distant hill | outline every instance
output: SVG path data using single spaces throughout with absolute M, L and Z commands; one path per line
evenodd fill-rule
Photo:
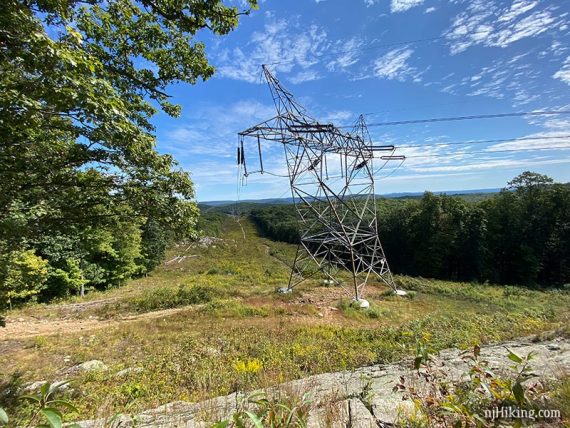
M 501 188 L 492 188 L 488 189 L 458 190 L 441 191 L 432 192 L 439 195 L 443 194 L 459 196 L 466 195 L 473 196 L 478 195 L 482 197 L 499 192 Z M 293 203 L 293 198 L 289 197 L 287 198 L 248 199 L 242 200 L 239 203 L 258 204 L 267 204 L 271 205 L 282 204 L 289 204 Z M 425 192 L 401 192 L 399 193 L 393 193 L 377 195 L 378 198 L 399 199 L 412 199 L 421 197 Z M 233 204 L 237 201 L 225 200 L 219 201 L 201 201 L 199 205 L 213 207 L 219 207 Z

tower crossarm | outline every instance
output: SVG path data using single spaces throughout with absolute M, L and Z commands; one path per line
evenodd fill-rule
M 269 120 L 262 122 L 239 133 L 240 137 L 258 137 L 264 140 L 278 142 L 306 147 L 325 153 L 335 153 L 353 157 L 372 158 L 376 152 L 393 151 L 394 145 L 373 145 L 365 141 L 359 136 L 344 132 L 332 124 L 325 124 L 317 122 L 307 123 L 301 123 L 292 120 L 288 117 L 277 116 Z

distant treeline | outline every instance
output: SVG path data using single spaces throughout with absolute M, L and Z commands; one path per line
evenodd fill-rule
M 468 202 L 457 196 L 435 195 L 427 191 L 421 199 L 407 200 L 378 200 L 379 232 L 391 269 L 397 273 L 435 278 L 472 281 L 489 281 L 494 283 L 550 286 L 570 283 L 570 185 L 555 183 L 549 177 L 529 172 L 525 172 L 511 181 L 506 189 L 491 197 L 477 202 Z M 264 235 L 274 239 L 297 244 L 300 238 L 295 211 L 292 207 L 283 205 L 254 208 L 250 215 Z

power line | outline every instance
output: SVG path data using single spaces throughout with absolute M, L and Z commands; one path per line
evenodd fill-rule
M 569 150 L 570 146 L 553 146 L 549 147 L 525 148 L 512 149 L 479 151 L 467 151 L 442 153 L 423 155 L 405 155 L 406 159 L 415 158 L 453 157 L 457 155 L 476 154 L 484 154 L 505 153 L 518 152 L 535 151 L 558 150 Z M 523 137 L 515 139 L 478 140 L 474 141 L 466 142 L 438 143 L 429 145 L 420 145 L 396 146 L 396 149 L 400 148 L 419 147 L 442 145 L 471 144 L 480 143 L 505 142 L 547 139 L 555 139 L 570 138 L 570 135 L 553 137 Z M 288 178 L 288 176 L 273 173 L 264 169 L 263 174 L 281 178 Z M 404 158 L 395 169 L 385 176 L 377 178 L 382 179 L 392 175 L 395 171 L 401 167 L 405 160 Z M 328 178 L 334 179 L 331 184 L 336 182 L 345 176 L 339 175 L 333 175 Z M 381 167 L 375 169 L 374 173 L 375 175 L 386 166 L 389 161 L 385 161 Z M 259 173 L 262 171 L 253 171 L 249 174 Z M 570 143 L 570 141 L 562 141 L 562 143 Z
M 570 111 L 566 110 L 559 111 L 541 111 L 521 112 L 473 115 L 448 117 L 421 119 L 396 121 L 382 122 L 367 124 L 368 127 L 402 125 L 413 124 L 430 123 L 437 122 L 458 121 L 480 119 L 487 119 L 502 118 L 526 116 L 542 116 L 547 115 L 570 114 Z M 339 126 L 338 128 L 343 129 L 352 128 L 353 126 L 346 125 L 344 126 Z
M 500 139 L 478 140 L 474 140 L 459 142 L 444 142 L 429 144 L 422 144 L 400 145 L 395 146 L 397 149 L 404 148 L 428 147 L 441 146 L 460 145 L 479 144 L 502 143 L 508 142 L 527 141 L 540 140 L 559 139 L 570 138 L 570 135 L 562 135 L 558 136 L 546 136 L 526 137 L 512 138 Z

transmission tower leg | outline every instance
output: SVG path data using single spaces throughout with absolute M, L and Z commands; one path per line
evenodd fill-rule
M 290 290 L 299 282 L 295 280 L 295 272 L 297 268 L 297 262 L 302 246 L 301 244 L 298 244 L 296 251 L 294 260 L 292 266 L 289 278 L 288 286 L 287 289 Z

